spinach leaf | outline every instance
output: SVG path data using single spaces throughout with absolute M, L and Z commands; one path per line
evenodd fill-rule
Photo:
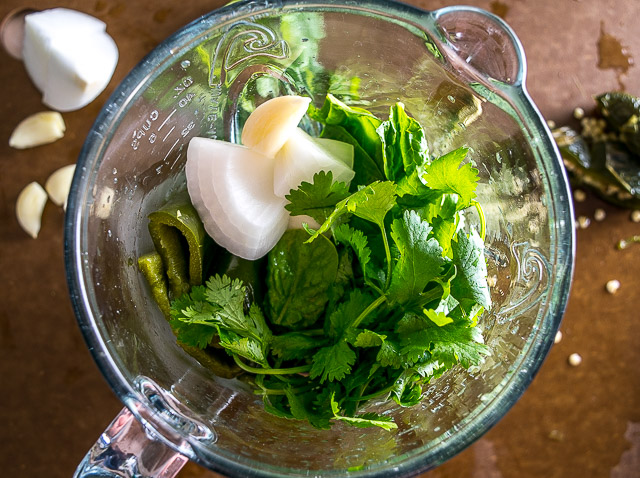
M 397 182 L 401 191 L 415 194 L 425 187 L 419 180 L 419 174 L 429 161 L 429 149 L 422 126 L 414 119 L 407 115 L 403 103 L 397 103 L 391 107 L 389 119 L 383 122 L 377 130 L 382 142 L 383 148 L 384 171 L 387 179 Z
M 362 147 L 344 127 L 338 125 L 326 124 L 321 132 L 320 137 L 341 141 L 350 144 L 354 147 L 354 163 L 353 168 L 355 175 L 351 183 L 352 190 L 355 191 L 358 185 L 366 185 L 375 181 L 384 180 L 384 175 L 379 165 Z
M 298 329 L 310 326 L 320 317 L 328 300 L 327 291 L 336 278 L 338 265 L 338 255 L 335 246 L 324 236 L 310 245 L 304 242 L 310 236 L 303 230 L 288 230 L 268 255 L 267 278 L 267 311 L 272 323 L 291 329 Z
M 384 169 L 382 154 L 382 143 L 376 131 L 382 122 L 379 119 L 366 110 L 356 107 L 350 107 L 332 95 L 328 94 L 322 108 L 318 109 L 310 105 L 308 113 L 310 118 L 326 125 L 340 126 L 350 135 L 375 163 L 381 173 Z

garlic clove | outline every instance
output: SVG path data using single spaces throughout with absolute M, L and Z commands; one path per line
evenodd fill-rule
M 311 101 L 311 98 L 290 95 L 273 98 L 258 106 L 247 119 L 243 127 L 241 139 L 244 145 L 268 157 L 274 157 L 296 130 L 299 122 L 305 114 Z
M 55 141 L 63 137 L 66 127 L 63 119 L 60 113 L 52 111 L 45 111 L 31 115 L 20 122 L 14 130 L 9 140 L 9 145 L 14 148 L 19 149 L 24 149 L 50 143 Z
M 17 219 L 21 227 L 33 238 L 37 238 L 41 225 L 41 220 L 43 212 L 47 199 L 47 192 L 36 182 L 32 182 L 25 187 L 18 196 L 16 204 L 16 213 Z
M 75 170 L 75 164 L 71 164 L 60 168 L 50 175 L 45 184 L 45 189 L 53 203 L 66 209 L 67 200 L 71 184 Z

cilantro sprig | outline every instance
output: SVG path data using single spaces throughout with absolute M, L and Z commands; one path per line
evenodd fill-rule
M 355 179 L 350 186 L 333 180 L 332 173 L 322 171 L 289 193 L 287 208 L 291 215 L 308 215 L 320 224 L 319 229 L 288 231 L 268 256 L 265 300 L 247 303 L 247 283 L 219 274 L 171 304 L 171 324 L 180 343 L 204 349 L 215 340 L 252 379 L 267 411 L 281 417 L 307 421 L 314 427 L 325 429 L 336 423 L 360 427 L 398 428 L 390 417 L 363 410 L 374 399 L 390 398 L 401 406 L 413 406 L 421 400 L 424 386 L 451 368 L 479 365 L 490 352 L 477 325 L 482 312 L 491 306 L 484 252 L 484 215 L 476 197 L 478 172 L 467 159 L 468 149 L 462 147 L 439 157 L 433 157 L 423 128 L 398 102 L 384 122 L 363 109 L 350 107 L 329 95 L 322 109 L 311 108 L 309 117 L 325 125 L 322 136 L 349 142 L 356 146 Z M 480 233 L 463 227 L 466 208 L 475 208 L 481 220 Z

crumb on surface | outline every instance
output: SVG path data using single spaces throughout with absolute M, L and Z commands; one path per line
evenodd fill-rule
M 640 223 L 640 210 L 635 210 L 631 212 L 630 218 L 632 222 L 636 223 Z
M 606 217 L 606 213 L 604 209 L 600 208 L 597 208 L 594 212 L 594 219 L 599 222 L 603 221 Z
M 559 330 L 558 330 L 555 336 L 554 340 L 554 344 L 557 344 L 561 341 L 563 337 L 563 333 Z

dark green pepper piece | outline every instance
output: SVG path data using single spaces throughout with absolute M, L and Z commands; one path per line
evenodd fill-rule
M 596 97 L 596 101 L 599 111 L 605 119 L 608 125 L 615 131 L 619 131 L 627 122 L 632 116 L 640 117 L 640 99 L 626 93 L 618 92 L 607 92 Z
M 562 127 L 554 130 L 553 133 L 554 138 L 558 146 L 562 156 L 570 160 L 583 168 L 591 168 L 591 157 L 588 144 L 586 142 L 576 131 L 568 127 Z
M 620 140 L 627 146 L 630 151 L 636 155 L 640 155 L 640 98 L 635 97 L 626 93 L 618 92 L 609 92 L 595 98 L 600 112 L 607 122 L 609 126 L 614 132 L 619 134 Z
M 142 256 L 138 260 L 138 266 L 148 283 L 150 287 L 152 295 L 157 304 L 164 315 L 168 319 L 170 315 L 170 304 L 168 294 L 167 283 L 163 263 L 160 256 L 156 251 Z
M 171 203 L 149 215 L 149 231 L 155 247 L 162 260 L 169 285 L 171 296 L 177 298 L 189 291 L 191 286 L 202 284 L 205 250 L 209 239 L 197 213 L 191 204 L 187 202 Z
M 233 378 L 240 374 L 243 371 L 234 363 L 227 360 L 228 356 L 224 350 L 208 347 L 204 350 L 196 347 L 187 346 L 181 343 L 181 347 L 190 355 L 206 368 L 213 372 L 216 376 L 229 379 Z

